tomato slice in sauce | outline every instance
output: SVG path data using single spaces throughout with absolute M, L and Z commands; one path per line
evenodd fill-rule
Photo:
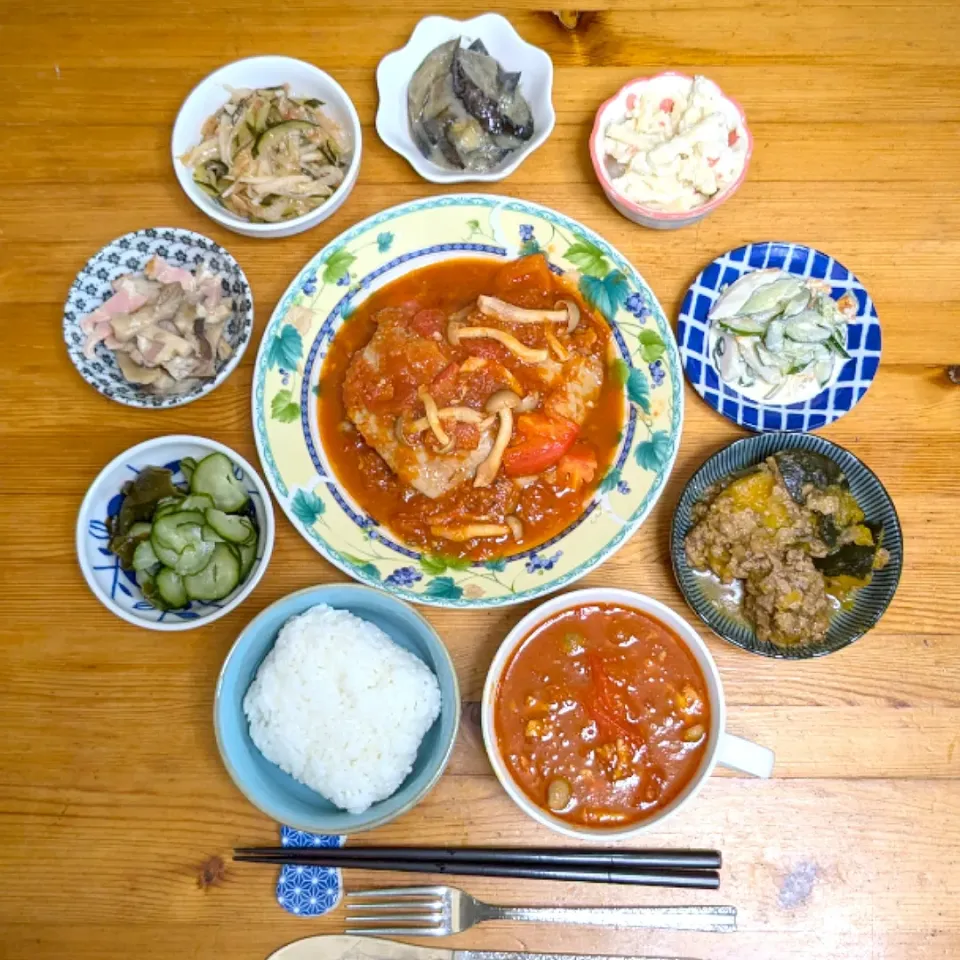
M 521 643 L 503 671 L 494 703 L 494 729 L 500 752 L 514 780 L 532 801 L 559 818 L 588 827 L 620 827 L 644 820 L 684 791 L 702 764 L 712 719 L 705 681 L 696 659 L 681 638 L 660 621 L 637 610 L 615 605 L 593 604 L 562 611 L 539 626 Z
M 573 444 L 579 431 L 578 426 L 571 421 L 538 413 L 519 415 L 517 422 L 518 442 L 506 450 L 503 460 L 503 470 L 509 476 L 520 476 L 540 473 L 557 463 Z

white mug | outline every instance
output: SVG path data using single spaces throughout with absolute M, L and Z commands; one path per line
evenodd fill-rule
M 694 629 L 681 617 L 663 603 L 638 593 L 617 588 L 588 588 L 557 596 L 540 605 L 521 620 L 506 637 L 495 655 L 487 675 L 482 698 L 482 727 L 485 747 L 496 776 L 507 793 L 521 809 L 539 823 L 567 836 L 597 841 L 622 839 L 631 837 L 662 823 L 693 799 L 718 763 L 756 777 L 769 778 L 773 770 L 774 753 L 765 747 L 726 732 L 726 705 L 719 671 L 706 645 Z M 517 647 L 540 623 L 563 611 L 576 607 L 594 604 L 610 604 L 632 609 L 648 614 L 663 623 L 677 635 L 696 659 L 704 677 L 711 710 L 711 725 L 702 761 L 694 777 L 674 799 L 642 821 L 622 828 L 593 828 L 570 823 L 553 815 L 530 800 L 514 780 L 501 757 L 494 728 L 494 700 L 503 670 Z

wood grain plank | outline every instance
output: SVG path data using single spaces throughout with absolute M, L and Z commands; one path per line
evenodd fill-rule
M 804 125 L 803 129 L 779 121 L 750 123 L 755 143 L 749 176 L 755 182 L 819 183 L 825 167 L 831 170 L 831 182 L 861 183 L 865 164 L 869 164 L 871 183 L 906 182 L 950 184 L 955 181 L 954 151 L 960 140 L 960 124 L 943 122 L 932 128 L 922 121 L 890 123 L 880 128 L 871 122 L 845 120 Z M 0 159 L 0 176 L 6 166 L 17 169 L 22 180 L 34 189 L 43 184 L 105 184 L 167 181 L 171 170 L 169 122 L 151 124 L 116 121 L 109 123 L 85 123 L 83 135 L 99 142 L 103 151 L 101 162 L 91 165 L 85 154 L 76 151 L 77 130 L 69 126 L 49 127 L 48 123 L 11 125 L 5 131 L 6 149 Z M 530 163 L 520 167 L 514 182 L 537 181 L 570 188 L 594 183 L 594 173 L 588 165 Z M 373 142 L 376 135 L 373 124 L 364 124 L 363 135 L 369 145 L 364 172 L 376 181 L 394 175 L 397 157 Z M 585 131 L 579 122 L 559 122 L 550 137 L 551 149 L 582 157 Z M 890 151 L 890 141 L 912 140 L 915 146 L 910 154 Z
M 276 550 L 264 580 L 242 609 L 196 632 L 158 637 L 120 622 L 91 597 L 72 557 L 75 514 L 89 481 L 111 457 L 148 436 L 179 432 L 213 435 L 256 462 L 248 412 L 254 355 L 269 314 L 300 265 L 346 227 L 392 203 L 447 191 L 425 183 L 375 137 L 375 66 L 435 4 L 373 1 L 362 10 L 330 0 L 289 0 L 281 11 L 245 0 L 169 0 L 162 11 L 115 0 L 49 0 L 44 5 L 0 4 L 0 94 L 4 94 L 4 150 L 0 151 L 0 308 L 6 347 L 0 357 L 0 542 L 14 559 L 0 580 L 0 957 L 83 960 L 215 956 L 258 960 L 297 936 L 342 930 L 342 913 L 311 922 L 287 915 L 273 901 L 274 870 L 228 864 L 224 884 L 205 890 L 196 885 L 201 862 L 239 842 L 275 842 L 277 828 L 238 794 L 219 762 L 209 717 L 219 665 L 242 626 L 265 606 L 300 586 L 344 579 L 279 517 Z M 725 678 L 731 730 L 776 747 L 778 763 L 772 782 L 718 774 L 695 804 L 650 835 L 650 844 L 718 846 L 726 861 L 721 892 L 701 894 L 474 881 L 470 892 L 501 902 L 730 902 L 740 909 L 740 934 L 723 937 L 490 925 L 453 939 L 449 946 L 683 956 L 727 960 L 952 960 L 960 954 L 960 723 L 960 591 L 955 574 L 960 486 L 960 391 L 946 380 L 943 368 L 960 356 L 960 175 L 960 67 L 955 44 L 960 18 L 956 0 L 813 0 L 800 6 L 775 0 L 586 0 L 581 28 L 570 34 L 535 0 L 446 8 L 459 17 L 498 8 L 554 59 L 557 126 L 549 142 L 504 185 L 487 187 L 546 203 L 598 230 L 641 270 L 673 320 L 693 275 L 718 253 L 750 240 L 787 237 L 829 250 L 861 276 L 876 301 L 885 336 L 881 372 L 862 403 L 823 433 L 852 450 L 877 472 L 895 499 L 906 538 L 906 567 L 896 599 L 879 625 L 855 645 L 823 661 L 781 663 L 749 656 L 701 630 Z M 353 97 L 365 128 L 361 180 L 340 212 L 308 234 L 267 243 L 230 235 L 189 204 L 170 175 L 169 129 L 191 86 L 222 62 L 267 50 L 303 57 L 331 71 Z M 105 242 L 128 230 L 167 224 L 193 228 L 227 245 L 248 272 L 258 307 L 253 342 L 237 372 L 212 395 L 180 411 L 133 411 L 108 402 L 82 382 L 67 359 L 60 333 L 62 300 L 80 265 Z M 665 68 L 706 73 L 744 104 L 757 142 L 750 176 L 736 199 L 694 228 L 666 234 L 639 229 L 612 211 L 595 182 L 585 145 L 597 106 L 627 80 Z M 468 707 L 450 769 L 428 800 L 400 820 L 355 843 L 556 843 L 515 809 L 490 774 L 478 734 L 476 704 L 490 659 L 503 636 L 532 605 L 500 611 L 425 611 L 450 647 Z M 685 482 L 706 457 L 742 434 L 686 388 L 684 434 L 675 470 L 659 504 L 636 536 L 583 584 L 620 583 L 657 597 L 692 618 L 672 578 L 667 547 L 672 508 Z M 400 876 L 347 873 L 350 886 L 404 882 Z M 243 22 L 227 39 L 210 21 Z
M 807 63 L 854 64 L 866 59 L 875 64 L 956 66 L 952 35 L 960 24 L 960 14 L 955 7 L 942 7 L 933 18 L 917 18 L 909 8 L 879 6 L 871 14 L 869 31 L 864 30 L 864 11 L 844 6 L 800 8 L 780 6 L 770 8 L 763 17 L 763 43 L 755 43 L 758 20 L 753 10 L 713 8 L 661 10 L 640 19 L 629 10 L 601 10 L 573 37 L 554 20 L 532 12 L 515 16 L 517 28 L 529 42 L 546 47 L 556 62 L 564 66 L 645 64 L 655 67 L 693 61 L 705 65 L 720 62 L 739 65 L 772 62 L 798 65 Z M 184 24 L 174 19 L 119 23 L 105 19 L 93 32 L 82 21 L 67 17 L 56 23 L 53 35 L 39 35 L 31 24 L 10 23 L 5 30 L 8 64 L 25 67 L 48 66 L 53 59 L 63 69 L 106 57 L 111 64 L 148 70 L 158 66 L 196 68 L 197 63 L 215 65 L 223 60 L 222 41 L 215 31 L 196 30 L 188 47 L 181 43 Z M 293 56 L 330 57 L 348 50 L 352 66 L 372 68 L 380 56 L 378 46 L 369 42 L 369 26 L 346 6 L 326 9 L 323 36 L 301 29 L 294 19 L 269 22 L 271 40 Z M 405 38 L 416 20 L 401 7 L 378 11 L 377 36 Z M 260 53 L 263 39 L 251 30 L 235 36 L 231 55 L 236 58 Z

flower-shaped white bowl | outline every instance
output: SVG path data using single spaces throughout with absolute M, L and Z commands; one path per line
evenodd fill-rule
M 92 483 L 81 505 L 76 526 L 76 548 L 82 572 L 93 593 L 110 611 L 132 624 L 160 631 L 181 631 L 204 625 L 220 618 L 239 606 L 253 591 L 265 572 L 274 544 L 275 526 L 272 502 L 263 481 L 247 461 L 231 449 L 215 441 L 197 436 L 176 435 L 155 438 L 130 448 L 108 464 Z M 162 466 L 174 471 L 174 482 L 183 482 L 180 461 L 187 456 L 199 460 L 213 452 L 222 452 L 233 462 L 235 474 L 245 485 L 250 496 L 260 534 L 255 562 L 246 579 L 222 601 L 212 602 L 191 601 L 183 610 L 161 611 L 146 601 L 132 573 L 121 569 L 117 557 L 108 550 L 109 535 L 105 520 L 118 512 L 122 501 L 121 486 L 147 466 Z
M 384 57 L 377 67 L 379 102 L 375 128 L 384 143 L 407 160 L 420 176 L 434 183 L 495 182 L 505 179 L 550 136 L 556 120 L 552 100 L 553 64 L 547 53 L 523 40 L 506 18 L 497 14 L 486 14 L 464 21 L 430 15 L 419 22 L 406 45 Z M 407 97 L 409 81 L 426 56 L 439 45 L 459 36 L 470 42 L 479 38 L 507 71 L 521 71 L 520 89 L 530 106 L 534 121 L 534 135 L 524 146 L 518 149 L 504 165 L 488 173 L 452 170 L 438 166 L 423 156 L 412 139 L 409 127 Z
M 132 232 L 116 239 L 97 252 L 79 272 L 69 292 L 64 308 L 63 333 L 69 356 L 82 377 L 107 398 L 128 406 L 157 409 L 182 406 L 210 393 L 228 377 L 240 362 L 251 336 L 253 327 L 253 301 L 249 284 L 237 261 L 227 251 L 212 240 L 188 230 L 162 227 Z M 124 378 L 113 354 L 102 342 L 97 344 L 92 356 L 88 357 L 83 348 L 86 337 L 81 328 L 82 319 L 113 295 L 112 281 L 123 274 L 142 271 L 148 260 L 156 254 L 176 266 L 193 270 L 202 263 L 223 277 L 223 293 L 233 298 L 235 308 L 224 329 L 224 336 L 233 349 L 233 354 L 211 379 L 201 381 L 188 392 L 171 396 L 158 396 Z
M 200 82 L 187 97 L 175 121 L 171 142 L 174 171 L 181 186 L 192 202 L 206 214 L 228 229 L 246 236 L 268 238 L 288 237 L 312 228 L 332 215 L 345 201 L 359 176 L 362 148 L 361 126 L 355 107 L 346 92 L 331 76 L 312 64 L 285 56 L 259 56 L 236 61 L 220 68 Z M 229 96 L 226 87 L 253 88 L 280 85 L 289 82 L 293 95 L 314 97 L 322 100 L 328 113 L 346 132 L 353 145 L 353 155 L 342 184 L 324 204 L 307 214 L 277 223 L 253 223 L 234 215 L 201 190 L 193 180 L 193 171 L 179 159 L 200 141 L 202 124 L 225 103 Z
M 655 76 L 640 78 L 630 81 L 598 109 L 589 145 L 594 171 L 609 201 L 623 216 L 638 224 L 655 229 L 675 229 L 698 222 L 732 196 L 745 180 L 752 152 L 753 142 L 743 110 L 735 101 L 725 95 L 715 83 L 710 82 L 722 99 L 722 108 L 727 119 L 744 143 L 744 158 L 742 171 L 737 179 L 720 191 L 707 203 L 686 211 L 666 211 L 638 204 L 625 196 L 614 186 L 605 161 L 604 139 L 607 126 L 623 120 L 627 113 L 629 99 L 638 95 L 650 84 L 664 85 L 664 95 L 670 95 L 670 85 L 680 81 L 692 81 L 692 77 L 672 71 L 668 71 Z

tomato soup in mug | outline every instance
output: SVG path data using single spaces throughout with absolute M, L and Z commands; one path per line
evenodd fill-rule
M 503 668 L 494 699 L 493 728 L 499 752 L 513 781 L 536 806 L 573 826 L 612 829 L 628 827 L 648 819 L 680 795 L 698 774 L 709 742 L 711 713 L 706 681 L 694 654 L 674 631 L 652 615 L 620 604 L 587 603 L 556 612 L 523 638 Z

